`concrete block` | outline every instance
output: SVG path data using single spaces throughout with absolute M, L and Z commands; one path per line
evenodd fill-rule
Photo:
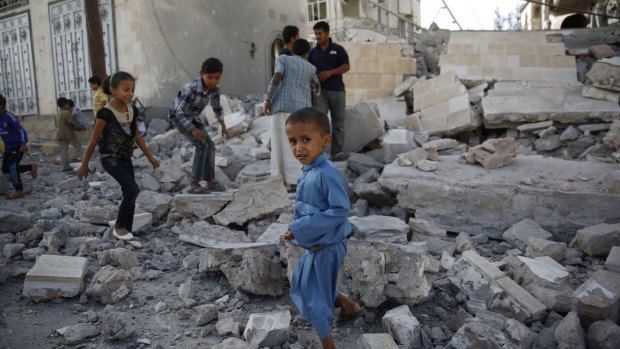
M 386 312 L 382 319 L 383 329 L 393 337 L 396 343 L 402 345 L 406 348 L 418 348 L 422 346 L 422 341 L 421 332 L 422 328 L 419 322 L 410 311 L 408 305 L 402 305 Z
M 25 277 L 23 292 L 25 296 L 37 299 L 49 299 L 59 297 L 73 297 L 80 293 L 86 271 L 87 259 L 83 257 L 73 257 L 50 255 L 42 255 L 28 272 Z
M 598 320 L 607 319 L 617 322 L 620 318 L 620 275 L 610 271 L 604 270 L 598 270 L 587 280 L 573 292 L 572 305 L 577 312 L 581 321 L 587 326 Z
M 493 264 L 485 258 L 481 256 L 473 250 L 463 252 L 462 258 L 466 261 L 471 265 L 480 273 L 490 280 L 496 280 L 505 276 L 503 272 Z
M 397 349 L 399 348 L 390 335 L 386 333 L 374 333 L 370 334 L 366 333 L 360 336 L 357 343 L 359 349 Z
M 243 335 L 246 340 L 251 346 L 259 348 L 281 346 L 288 341 L 288 330 L 291 318 L 291 313 L 287 310 L 282 312 L 270 313 L 263 313 L 251 314 L 246 325 Z
M 523 251 L 525 251 L 530 237 L 534 236 L 543 239 L 549 239 L 553 235 L 541 227 L 537 222 L 530 219 L 525 219 L 512 226 L 501 235 L 503 239 Z
M 613 246 L 606 260 L 605 265 L 606 269 L 615 273 L 620 274 L 620 246 Z
M 578 247 L 585 253 L 591 256 L 600 256 L 604 257 L 608 255 L 613 246 L 620 246 L 620 224 L 609 224 L 603 223 L 581 229 L 577 231 L 575 238 L 571 243 L 571 247 Z
M 527 319 L 532 321 L 541 320 L 546 314 L 547 307 L 534 297 L 514 281 L 508 277 L 504 277 L 496 280 L 496 283 L 524 309 L 528 313 L 526 314 Z

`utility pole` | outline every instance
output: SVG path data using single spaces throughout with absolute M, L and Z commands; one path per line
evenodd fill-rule
M 461 26 L 458 22 L 457 20 L 449 8 L 445 1 L 446 0 L 442 0 L 443 3 L 445 8 L 446 8 L 453 19 L 454 23 L 459 27 L 459 30 L 463 30 Z
M 87 31 L 89 54 L 91 65 L 92 75 L 99 76 L 102 80 L 107 77 L 105 59 L 105 53 L 103 33 L 98 0 L 85 0 L 85 6 L 87 21 Z

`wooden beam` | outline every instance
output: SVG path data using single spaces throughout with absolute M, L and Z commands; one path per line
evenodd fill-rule
M 102 80 L 106 78 L 108 74 L 106 71 L 105 56 L 104 40 L 98 0 L 85 0 L 85 6 L 87 21 L 88 44 L 92 75 L 99 76 Z

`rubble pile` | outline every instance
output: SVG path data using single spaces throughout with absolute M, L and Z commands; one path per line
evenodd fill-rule
M 620 309 L 620 110 L 612 97 L 618 80 L 600 78 L 614 69 L 614 59 L 593 63 L 589 82 L 565 81 L 462 78 L 458 69 L 446 71 L 431 41 L 418 45 L 433 76 L 411 78 L 399 85 L 397 95 L 411 93 L 413 114 L 405 115 L 405 101 L 380 99 L 347 108 L 345 150 L 351 156 L 335 163 L 346 179 L 352 204 L 350 219 L 353 231 L 339 279 L 339 289 L 359 301 L 366 309 L 365 315 L 333 330 L 337 342 L 343 347 L 380 348 L 610 348 L 618 346 Z M 315 333 L 301 317 L 288 297 L 289 281 L 303 250 L 281 239 L 293 216 L 294 193 L 288 193 L 280 176 L 270 176 L 270 116 L 262 116 L 256 98 L 226 100 L 226 123 L 233 136 L 223 141 L 215 126 L 208 129 L 217 147 L 216 178 L 227 190 L 200 195 L 186 193 L 194 148 L 164 120 L 150 119 L 146 142 L 162 165 L 155 172 L 138 149 L 133 160 L 141 191 L 137 201 L 133 241 L 114 240 L 110 231 L 122 193 L 113 179 L 94 161 L 87 181 L 82 182 L 46 163 L 26 199 L 0 207 L 0 288 L 9 290 L 1 302 L 0 333 L 28 334 L 13 318 L 24 318 L 50 328 L 48 341 L 55 346 L 103 347 L 110 344 L 129 347 L 312 348 L 319 344 Z M 605 55 L 605 48 L 595 47 L 591 54 Z M 456 59 L 448 45 L 448 61 Z M 403 116 L 385 115 L 399 109 Z M 50 316 L 48 308 L 63 310 Z

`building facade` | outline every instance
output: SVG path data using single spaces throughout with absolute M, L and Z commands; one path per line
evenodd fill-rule
M 618 6 L 619 0 L 539 0 L 540 3 L 526 2 L 521 6 L 521 26 L 523 30 L 543 30 L 573 28 L 598 27 L 603 27 L 617 22 L 617 19 L 605 17 L 606 14 L 617 18 L 620 13 Z M 593 13 L 598 15 L 592 15 L 588 13 Z

